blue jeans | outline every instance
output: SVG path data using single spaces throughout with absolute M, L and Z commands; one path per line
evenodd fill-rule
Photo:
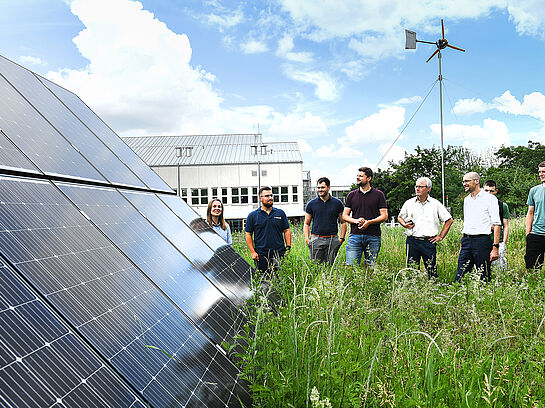
M 365 264 L 368 266 L 373 266 L 376 262 L 377 257 L 381 246 L 381 236 L 376 236 L 361 234 L 351 234 L 349 237 L 346 249 L 346 262 L 348 265 L 356 263 L 358 266 L 361 262 L 363 253 L 365 257 Z
M 406 238 L 407 256 L 407 264 L 413 263 L 419 266 L 421 257 L 424 262 L 424 265 L 430 278 L 434 277 L 437 278 L 436 257 L 436 244 L 431 243 L 428 239 L 418 239 L 411 236 Z
M 469 236 L 464 234 L 461 241 L 461 247 L 458 261 L 458 265 L 455 280 L 459 283 L 463 276 L 475 266 L 477 270 L 481 272 L 481 280 L 489 281 L 491 277 L 490 272 L 490 253 L 492 249 L 492 241 L 489 235 L 479 235 Z

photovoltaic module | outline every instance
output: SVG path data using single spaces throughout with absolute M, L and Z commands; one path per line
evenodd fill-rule
M 240 307 L 250 295 L 251 267 L 229 246 L 182 200 L 88 107 L 74 94 L 44 78 L 0 56 L 0 407 L 228 407 L 251 406 L 252 401 L 245 383 L 238 378 L 239 370 L 222 346 L 223 341 L 233 345 L 246 318 Z

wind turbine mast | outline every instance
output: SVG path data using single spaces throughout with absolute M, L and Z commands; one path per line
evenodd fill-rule
M 442 98 L 442 80 L 443 80 L 441 68 L 441 57 L 442 59 L 441 51 L 448 47 L 460 51 L 465 52 L 464 49 L 450 45 L 445 37 L 444 22 L 441 18 L 442 37 L 435 42 L 424 41 L 416 39 L 416 32 L 408 30 L 405 30 L 406 36 L 406 42 L 405 49 L 416 49 L 416 42 L 436 45 L 437 48 L 427 60 L 426 63 L 430 61 L 436 54 L 438 58 L 439 70 L 438 80 L 439 82 L 440 109 L 441 151 L 441 163 L 442 185 L 442 202 L 445 206 L 445 183 L 444 160 L 444 135 Z

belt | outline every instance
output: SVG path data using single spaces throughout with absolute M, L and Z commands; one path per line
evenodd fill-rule
M 311 234 L 311 235 L 321 238 L 332 238 L 337 236 L 336 234 L 334 235 L 325 235 Z
M 432 236 L 426 237 L 419 237 L 411 236 L 411 238 L 413 238 L 417 240 L 430 240 L 428 239 L 432 238 Z
M 462 234 L 463 237 L 467 237 L 471 238 L 476 237 L 486 237 L 490 235 L 491 234 L 473 234 L 475 235 L 468 234 L 464 234 L 466 233 Z

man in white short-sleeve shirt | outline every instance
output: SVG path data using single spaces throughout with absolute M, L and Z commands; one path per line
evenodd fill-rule
M 465 273 L 471 270 L 474 265 L 481 274 L 481 279 L 489 281 L 491 277 L 490 268 L 491 261 L 498 259 L 499 252 L 500 228 L 501 223 L 499 215 L 499 210 L 497 198 L 480 188 L 480 176 L 475 172 L 470 172 L 463 176 L 463 184 L 465 191 L 470 193 L 464 198 L 464 220 L 460 252 L 455 280 L 460 281 Z M 490 237 L 490 232 L 494 225 L 493 243 Z
M 397 220 L 404 227 L 408 229 L 404 232 L 407 236 L 406 242 L 407 264 L 414 264 L 419 265 L 421 257 L 429 277 L 437 278 L 436 255 L 437 243 L 443 240 L 447 234 L 453 221 L 452 216 L 442 204 L 437 200 L 429 195 L 433 181 L 426 177 L 422 177 L 416 180 L 415 189 L 416 196 L 406 201 L 403 205 Z M 440 222 L 444 223 L 442 229 Z

